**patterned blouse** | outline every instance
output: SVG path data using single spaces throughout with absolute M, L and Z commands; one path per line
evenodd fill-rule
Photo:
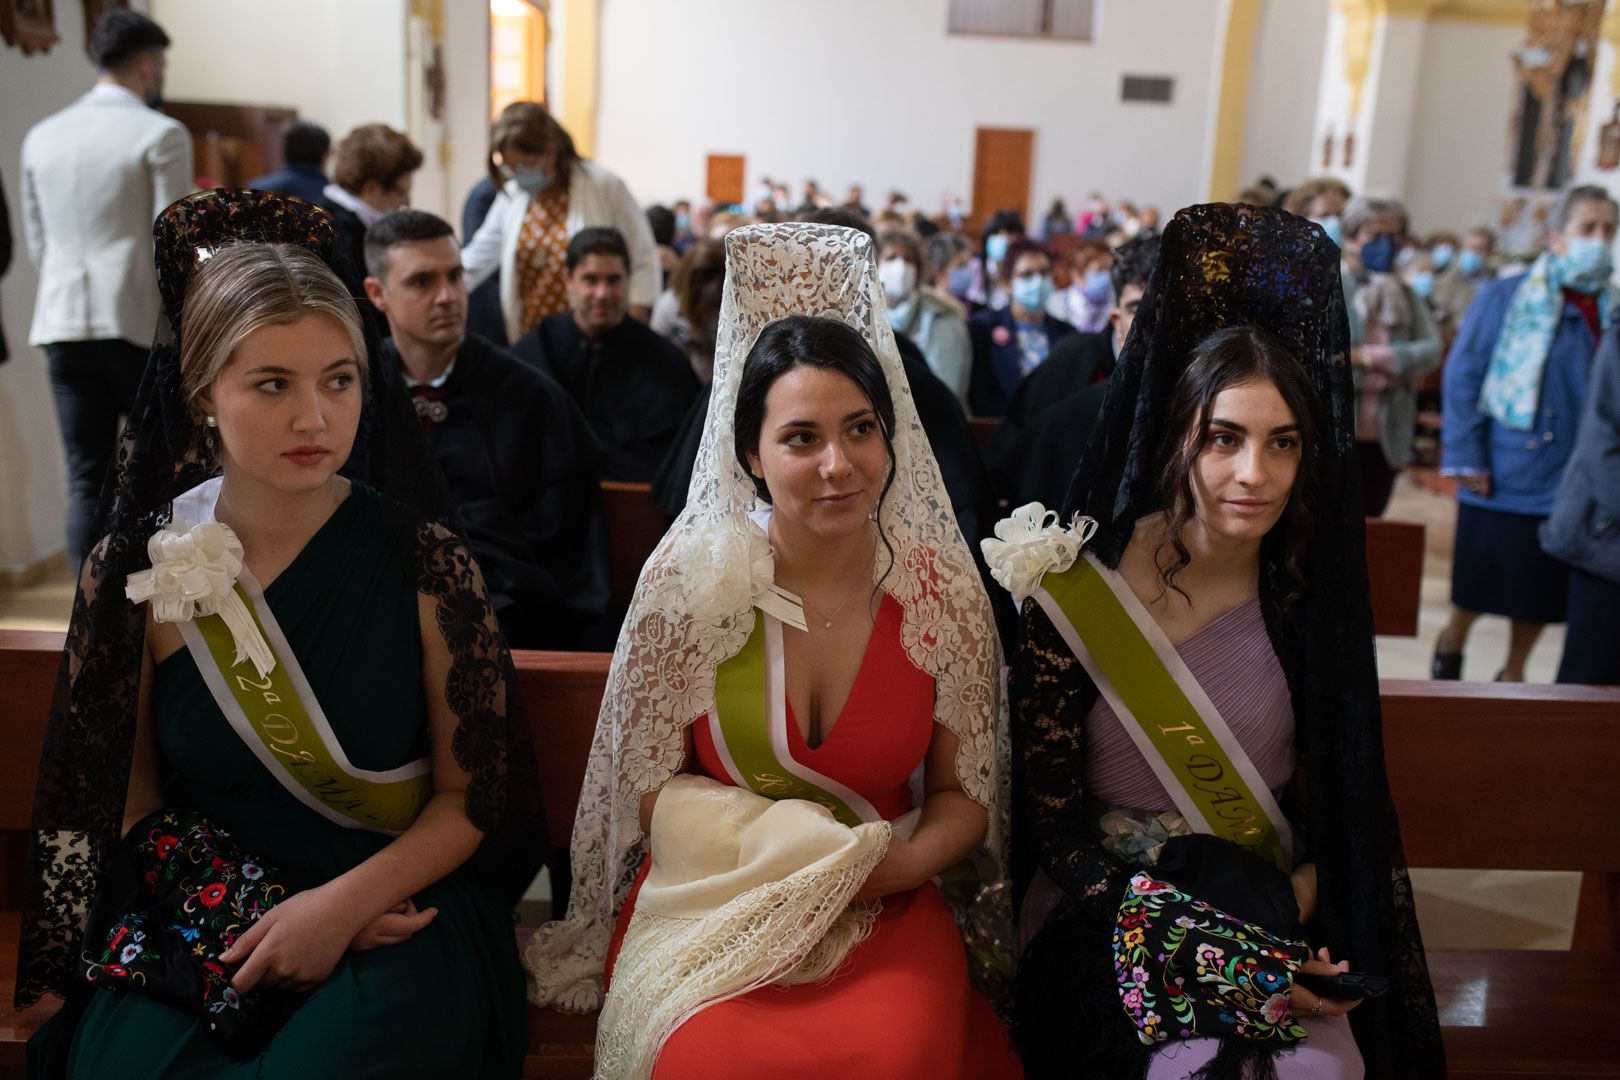
M 517 243 L 515 262 L 522 308 L 520 334 L 526 333 L 545 318 L 568 310 L 565 261 L 569 238 L 567 224 L 569 197 L 566 187 L 556 185 L 530 198 Z

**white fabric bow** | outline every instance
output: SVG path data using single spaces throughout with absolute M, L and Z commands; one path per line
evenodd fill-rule
M 1071 567 L 1083 547 L 1095 533 L 1098 523 L 1095 519 L 1076 514 L 1069 527 L 1057 525 L 1058 515 L 1039 502 L 1032 502 L 1018 508 L 994 527 L 995 537 L 981 540 L 981 549 L 994 579 L 1012 594 L 1016 602 L 1020 603 L 1038 589 L 1046 572 L 1063 572 Z
M 152 536 L 147 548 L 153 567 L 128 576 L 125 595 L 135 603 L 152 602 L 154 620 L 169 623 L 188 622 L 199 616 L 219 615 L 231 633 L 236 649 L 234 666 L 250 659 L 261 679 L 275 669 L 275 656 L 235 586 L 243 567 L 243 546 L 232 529 L 213 520 L 193 526 L 178 518 Z
M 801 600 L 774 585 L 774 557 L 765 532 L 746 523 L 730 523 L 703 533 L 687 533 L 676 558 L 690 589 L 690 613 L 700 620 L 716 624 L 756 606 L 800 630 L 806 629 Z

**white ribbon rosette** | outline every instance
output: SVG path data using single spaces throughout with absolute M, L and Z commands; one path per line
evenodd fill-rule
M 155 621 L 169 623 L 188 622 L 200 616 L 219 615 L 232 635 L 236 648 L 234 665 L 249 659 L 262 679 L 276 667 L 275 657 L 246 604 L 234 588 L 243 568 L 243 546 L 230 527 L 213 520 L 193 526 L 178 518 L 152 536 L 147 549 L 153 568 L 129 575 L 125 595 L 136 604 L 151 601 Z
M 774 556 L 765 532 L 745 522 L 713 529 L 706 533 L 690 533 L 680 546 L 678 559 L 687 580 L 691 614 L 701 620 L 716 624 L 756 606 L 799 630 L 806 629 L 801 600 L 774 585 Z
M 981 549 L 995 581 L 1008 590 L 1019 604 L 1037 590 L 1045 573 L 1068 570 L 1099 526 L 1095 519 L 1076 514 L 1068 527 L 1059 525 L 1057 513 L 1046 509 L 1041 502 L 1032 502 L 1018 508 L 994 527 L 995 537 L 981 541 Z

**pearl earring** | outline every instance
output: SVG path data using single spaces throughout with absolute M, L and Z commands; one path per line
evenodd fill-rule
M 207 414 L 205 417 L 205 425 L 210 428 L 217 428 L 218 425 L 216 416 L 212 414 Z

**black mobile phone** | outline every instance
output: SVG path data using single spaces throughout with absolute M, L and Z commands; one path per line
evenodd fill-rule
M 1323 998 L 1339 1001 L 1352 1001 L 1370 997 L 1378 997 L 1387 992 L 1389 980 L 1385 977 L 1351 971 L 1330 975 L 1299 972 L 1294 975 L 1294 982 Z

